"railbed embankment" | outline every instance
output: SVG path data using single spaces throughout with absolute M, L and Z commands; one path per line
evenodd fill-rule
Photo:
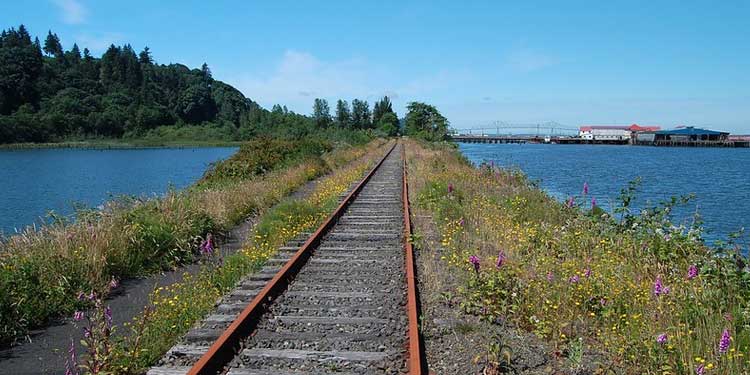
M 524 175 L 485 165 L 474 167 L 453 146 L 412 142 L 407 149 L 416 226 L 415 235 L 420 261 L 428 359 L 430 366 L 445 358 L 445 346 L 431 344 L 430 331 L 450 330 L 482 344 L 463 352 L 465 363 L 473 363 L 488 374 L 515 370 L 524 373 L 542 373 L 549 369 L 571 374 L 586 370 L 633 374 L 691 374 L 695 373 L 738 374 L 749 372 L 750 317 L 747 261 L 739 245 L 720 249 L 709 248 L 701 241 L 699 229 L 676 226 L 670 220 L 671 203 L 637 213 L 628 211 L 628 199 L 636 192 L 625 189 L 617 218 L 594 206 L 585 192 L 567 204 L 560 204 L 527 181 Z M 470 332 L 492 332 L 494 326 L 498 333 L 509 327 L 518 330 L 516 334 L 506 332 L 504 340 Z M 436 312 L 458 318 L 458 325 L 444 320 L 433 325 Z M 448 366 L 462 360 L 449 356 Z

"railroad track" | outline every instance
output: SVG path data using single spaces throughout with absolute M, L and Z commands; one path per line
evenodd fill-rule
M 278 254 L 259 272 L 245 279 L 221 301 L 216 311 L 188 333 L 182 341 L 170 350 L 157 366 L 148 370 L 148 375 L 205 374 L 251 375 L 332 374 L 422 374 L 421 348 L 417 328 L 417 304 L 411 246 L 405 239 L 410 235 L 406 181 L 402 145 L 396 144 L 361 182 L 352 187 L 337 209 L 315 233 L 302 235 L 279 249 Z

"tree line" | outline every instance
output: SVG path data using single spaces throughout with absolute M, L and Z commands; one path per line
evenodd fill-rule
M 335 126 L 339 128 L 350 129 L 374 129 L 384 135 L 391 136 L 396 136 L 399 132 L 399 120 L 397 115 L 388 96 L 376 101 L 371 112 L 368 102 L 358 99 L 353 99 L 350 107 L 348 101 L 341 99 L 337 100 L 336 105 L 335 112 L 332 116 L 328 101 L 317 97 L 314 101 L 312 117 L 318 127 L 324 127 Z
M 119 46 L 112 45 L 99 57 L 94 57 L 88 49 L 75 44 L 68 50 L 64 50 L 58 35 L 49 30 L 43 44 L 38 37 L 33 39 L 25 27 L 21 26 L 0 32 L 0 143 L 35 142 L 52 142 L 70 139 L 140 137 L 162 130 L 187 126 L 216 129 L 236 140 L 246 140 L 258 135 L 302 137 L 325 128 L 370 131 L 385 135 L 412 134 L 431 139 L 444 139 L 449 122 L 431 105 L 415 102 L 409 104 L 406 116 L 400 121 L 387 95 L 376 102 L 371 110 L 367 101 L 355 99 L 350 104 L 345 100 L 338 99 L 333 116 L 327 100 L 315 99 L 311 116 L 296 113 L 281 105 L 275 105 L 268 111 L 233 87 L 212 77 L 210 68 L 204 63 L 200 69 L 191 69 L 181 64 L 157 64 L 147 46 L 137 54 L 130 44 Z
M 72 138 L 140 136 L 160 126 L 183 125 L 196 125 L 226 128 L 236 139 L 247 139 L 260 133 L 279 133 L 283 135 L 301 135 L 312 131 L 314 125 L 308 117 L 277 106 L 271 111 L 266 110 L 230 85 L 214 79 L 207 64 L 198 69 L 191 69 L 181 64 L 156 64 L 148 47 L 137 53 L 130 45 L 110 46 L 101 57 L 94 57 L 86 47 L 82 51 L 76 43 L 68 50 L 64 50 L 57 35 L 49 31 L 43 44 L 36 38 L 32 39 L 26 28 L 22 25 L 17 28 L 11 28 L 0 33 L 0 143 L 27 142 L 51 142 Z

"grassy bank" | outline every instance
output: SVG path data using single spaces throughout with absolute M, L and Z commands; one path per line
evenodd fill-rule
M 441 237 L 442 261 L 458 281 L 453 292 L 458 298 L 457 308 L 499 324 L 513 324 L 542 338 L 567 360 L 572 372 L 595 359 L 600 373 L 653 374 L 741 374 L 749 372 L 748 349 L 750 342 L 750 278 L 739 248 L 711 249 L 702 244 L 699 231 L 673 224 L 670 219 L 671 202 L 640 212 L 630 212 L 629 205 L 635 191 L 625 189 L 615 218 L 594 206 L 587 194 L 581 194 L 568 204 L 559 203 L 528 182 L 522 174 L 486 166 L 474 168 L 453 147 L 412 143 L 407 149 L 415 206 L 432 215 Z M 586 358 L 585 353 L 604 352 L 606 359 Z
M 337 205 L 339 196 L 364 175 L 384 153 L 385 147 L 370 147 L 364 156 L 360 150 L 334 154 L 339 161 L 338 165 L 330 175 L 323 178 L 307 198 L 300 200 L 286 200 L 275 206 L 263 215 L 253 231 L 250 242 L 245 245 L 242 251 L 219 260 L 207 257 L 207 266 L 197 276 L 187 278 L 181 283 L 162 289 L 155 290 L 151 295 L 150 304 L 141 316 L 136 317 L 128 326 L 132 332 L 127 338 L 117 343 L 113 354 L 105 366 L 109 370 L 123 374 L 136 374 L 141 373 L 163 356 L 166 351 L 199 320 L 214 309 L 216 300 L 229 291 L 244 276 L 260 268 L 282 245 L 302 232 L 315 230 Z M 353 159 L 357 161 L 350 163 L 342 162 Z
M 267 209 L 304 183 L 364 154 L 368 150 L 380 145 L 383 141 L 376 141 L 366 146 L 332 151 L 329 144 L 317 141 L 284 141 L 263 139 L 251 142 L 225 163 L 234 164 L 233 174 L 222 173 L 223 163 L 216 166 L 196 186 L 181 192 L 169 192 L 163 199 L 151 200 L 125 199 L 108 203 L 103 211 L 79 212 L 77 222 L 70 224 L 54 224 L 7 238 L 0 242 L 0 342 L 8 344 L 31 328 L 45 325 L 52 319 L 86 307 L 88 303 L 77 298 L 80 293 L 106 294 L 110 281 L 148 274 L 192 261 L 198 256 L 198 247 L 208 233 L 220 234 L 247 217 Z M 271 150 L 278 154 L 271 164 L 252 153 Z

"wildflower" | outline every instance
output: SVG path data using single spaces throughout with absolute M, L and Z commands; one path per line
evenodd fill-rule
M 552 271 L 548 271 L 547 276 L 546 274 L 546 278 L 548 282 L 552 282 L 554 279 L 554 273 L 553 275 Z
M 92 300 L 96 299 L 96 293 L 92 290 L 88 296 L 89 297 L 87 297 L 89 301 L 94 301 Z
M 91 337 L 91 331 L 88 327 L 84 327 L 83 333 L 85 338 L 87 338 Z
M 655 281 L 654 283 L 653 292 L 654 296 L 659 297 L 662 295 L 666 294 L 669 292 L 669 288 L 665 288 L 663 284 L 660 276 L 657 276 Z
M 722 334 L 719 344 L 719 352 L 724 355 L 728 351 L 731 339 L 731 337 L 730 333 L 728 329 L 725 329 Z
M 201 242 L 200 248 L 201 252 L 205 255 L 211 255 L 213 252 L 214 248 L 212 242 L 212 234 L 208 233 L 205 240 Z
M 448 187 L 448 192 L 449 194 L 452 193 L 454 189 L 452 184 L 449 184 Z
M 79 301 L 83 301 L 86 297 L 84 293 L 81 291 L 80 293 L 79 291 L 77 298 Z
M 73 318 L 75 321 L 79 321 L 83 319 L 84 317 L 84 312 L 80 311 L 75 311 L 73 317 Z
M 459 226 L 462 226 L 463 228 L 464 224 L 464 220 L 462 217 L 459 222 Z
M 699 364 L 695 369 L 696 375 L 704 375 L 705 373 L 705 367 L 703 364 Z
M 688 268 L 687 279 L 691 280 L 698 276 L 699 271 L 697 266 L 694 264 L 693 264 Z
M 588 194 L 589 190 L 589 186 L 587 182 L 584 182 L 583 187 L 583 193 L 584 195 Z
M 569 278 L 569 282 L 572 283 L 577 283 L 580 279 L 578 275 L 573 275 L 573 276 Z
M 592 209 L 596 207 L 597 206 L 597 202 L 595 197 L 592 197 L 591 201 L 591 205 Z
M 501 268 L 505 261 L 506 257 L 505 252 L 502 250 L 500 250 L 496 263 L 496 268 Z
M 66 368 L 65 375 L 79 375 L 78 368 L 76 354 L 74 341 L 71 338 L 71 343 L 68 351 L 69 355 L 69 359 L 66 360 L 65 367 Z
M 109 285 L 110 289 L 116 289 L 119 285 L 119 283 L 117 279 L 113 277 L 110 282 Z
M 590 277 L 592 272 L 590 268 L 586 268 L 584 272 L 584 276 L 587 278 L 589 278 Z
M 663 345 L 667 343 L 668 337 L 666 333 L 661 333 L 663 334 L 658 335 L 656 340 L 658 344 Z
M 475 272 L 478 273 L 480 269 L 480 259 L 475 255 L 471 255 L 469 258 L 469 262 L 473 265 Z
M 111 326 L 112 322 L 112 311 L 109 305 L 104 310 L 104 316 L 108 327 Z
M 574 199 L 571 195 L 567 201 L 567 207 L 569 208 L 573 208 L 575 203 Z

